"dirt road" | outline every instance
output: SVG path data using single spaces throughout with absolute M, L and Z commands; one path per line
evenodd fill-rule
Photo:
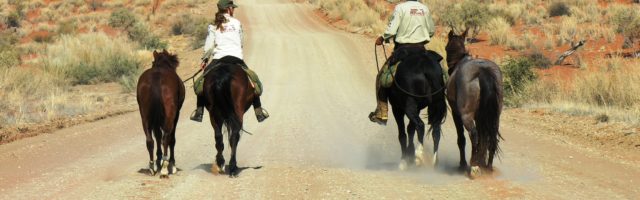
M 215 154 L 212 127 L 207 123 L 195 123 L 187 119 L 195 104 L 192 93 L 188 93 L 177 130 L 176 160 L 181 172 L 164 180 L 137 172 L 147 166 L 147 156 L 139 114 L 132 113 L 77 126 L 0 146 L 0 199 L 300 199 L 491 199 L 514 198 L 547 199 L 637 199 L 640 195 L 640 172 L 638 150 L 612 151 L 590 148 L 575 142 L 572 138 L 550 133 L 550 129 L 536 126 L 537 122 L 512 111 L 506 111 L 501 125 L 504 139 L 501 159 L 495 164 L 500 173 L 493 178 L 470 180 L 455 171 L 458 161 L 455 132 L 450 119 L 445 125 L 440 154 L 440 163 L 436 166 L 397 171 L 400 151 L 395 124 L 384 127 L 369 122 L 366 116 L 374 107 L 374 81 L 373 40 L 329 27 L 314 14 L 311 6 L 283 0 L 243 0 L 237 13 L 244 23 L 249 42 L 245 53 L 247 62 L 260 76 L 265 86 L 263 105 L 273 115 L 267 121 L 258 124 L 251 110 L 245 116 L 245 128 L 255 135 L 243 135 L 239 145 L 238 165 L 244 169 L 238 178 L 232 179 L 222 175 L 213 175 L 209 170 Z M 191 74 L 202 50 L 179 52 L 182 63 L 180 74 Z M 200 9 L 214 10 L 215 4 L 211 4 Z M 424 149 L 430 149 L 433 144 L 429 141 Z

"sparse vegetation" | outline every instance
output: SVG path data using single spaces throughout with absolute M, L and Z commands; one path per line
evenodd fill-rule
M 136 15 L 130 11 L 126 9 L 121 9 L 112 13 L 109 19 L 109 25 L 115 28 L 120 28 L 127 31 L 128 35 L 130 39 L 139 43 L 143 48 L 150 49 L 163 49 L 167 47 L 167 43 L 162 41 L 159 37 L 151 32 L 146 24 L 138 19 Z

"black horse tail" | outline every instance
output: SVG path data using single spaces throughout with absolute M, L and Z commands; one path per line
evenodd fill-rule
M 222 64 L 216 68 L 216 72 L 213 72 L 217 75 L 213 78 L 214 82 L 214 92 L 211 94 L 221 94 L 219 95 L 214 95 L 213 100 L 213 105 L 217 107 L 220 111 L 222 123 L 226 125 L 229 133 L 231 133 L 231 130 L 238 130 L 242 128 L 238 116 L 235 112 L 233 100 L 231 93 L 231 83 L 233 79 L 233 73 L 240 68 L 238 68 L 231 64 Z
M 499 140 L 503 139 L 499 132 L 499 122 L 502 106 L 502 92 L 499 74 L 500 74 L 499 70 L 483 66 L 480 71 L 479 77 L 480 91 L 480 100 L 478 112 L 475 115 L 477 131 L 478 129 L 479 142 L 481 149 L 487 149 L 488 152 L 496 155 L 497 156 L 500 150 L 499 147 Z

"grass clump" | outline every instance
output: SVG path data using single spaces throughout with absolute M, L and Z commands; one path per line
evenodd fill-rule
M 104 82 L 122 82 L 122 78 L 131 79 L 136 79 L 142 68 L 141 62 L 126 41 L 121 39 L 111 39 L 103 33 L 91 33 L 75 36 L 63 35 L 58 42 L 48 46 L 46 50 L 46 54 L 42 60 L 46 71 L 55 75 L 61 80 L 73 85 L 84 84 L 90 84 Z
M 173 21 L 171 26 L 171 30 L 174 35 L 180 35 L 185 34 L 193 36 L 194 38 L 192 42 L 192 46 L 194 49 L 202 47 L 207 36 L 208 32 L 207 26 L 211 23 L 205 18 L 195 18 L 188 14 L 184 14 L 179 17 L 174 21 Z

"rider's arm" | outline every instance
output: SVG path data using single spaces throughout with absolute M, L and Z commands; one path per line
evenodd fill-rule
M 215 46 L 215 31 L 216 27 L 213 25 L 209 25 L 208 28 L 208 35 L 205 41 L 204 49 L 204 53 L 202 59 L 202 60 L 207 59 L 213 54 L 213 50 Z
M 435 34 L 435 25 L 430 11 L 427 7 L 427 12 L 425 17 L 426 19 L 426 23 L 429 34 L 429 37 L 432 38 Z
M 391 15 L 389 23 L 382 37 L 386 40 L 396 35 L 400 24 L 400 20 L 402 13 L 402 12 L 399 6 L 396 6 L 392 15 Z

